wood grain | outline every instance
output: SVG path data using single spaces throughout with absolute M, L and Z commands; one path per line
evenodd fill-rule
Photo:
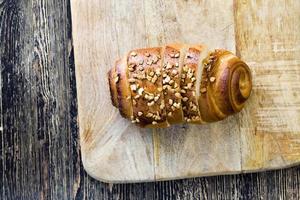
M 284 1 L 273 4 L 269 1 L 258 2 L 208 1 L 158 1 L 108 1 L 97 0 L 87 3 L 81 0 L 72 1 L 73 15 L 73 26 L 78 98 L 79 118 L 83 163 L 89 174 L 97 179 L 110 182 L 127 182 L 161 180 L 234 173 L 285 167 L 299 162 L 299 132 L 300 128 L 299 107 L 300 103 L 297 94 L 299 90 L 299 59 L 300 29 L 298 24 L 299 14 L 299 3 L 293 4 L 289 1 Z M 164 129 L 139 129 L 122 118 L 111 104 L 108 90 L 106 73 L 116 60 L 131 49 L 163 45 L 174 42 L 203 43 L 215 48 L 225 48 L 241 55 L 252 68 L 254 80 L 254 88 L 252 96 L 243 112 L 220 122 L 202 126 L 180 125 Z M 285 14 L 289 9 L 289 15 Z
M 61 1 L 54 3 L 54 1 L 41 1 L 35 6 L 40 10 L 47 10 L 48 16 L 48 23 L 39 31 L 34 28 L 32 1 L 0 0 L 0 100 L 0 117 L 2 121 L 3 131 L 0 130 L 0 199 L 6 200 L 13 199 L 43 199 L 40 197 L 55 199 L 131 199 L 135 200 L 148 199 L 244 199 L 300 199 L 300 167 L 295 167 L 283 170 L 237 175 L 219 176 L 203 178 L 194 178 L 182 180 L 132 184 L 118 184 L 110 185 L 96 180 L 87 175 L 83 169 L 79 152 L 79 137 L 77 126 L 76 84 L 74 70 L 74 60 L 71 40 L 71 21 L 69 1 Z M 47 29 L 52 31 L 47 41 L 58 45 L 49 45 L 47 50 L 60 57 L 52 59 L 53 65 L 41 65 L 45 72 L 51 70 L 57 72 L 57 78 L 48 80 L 52 85 L 51 92 L 61 94 L 63 90 L 67 95 L 54 95 L 52 100 L 68 107 L 68 111 L 62 109 L 46 112 L 49 116 L 56 114 L 60 116 L 59 120 L 42 119 L 37 117 L 37 110 L 43 110 L 45 104 L 37 103 L 37 99 L 41 99 L 37 94 L 37 88 L 43 88 L 44 86 L 41 81 L 36 82 L 36 73 L 31 63 L 34 50 L 33 30 L 38 31 L 42 36 Z M 43 135 L 38 133 L 43 133 L 44 138 L 51 141 L 51 145 L 38 139 Z M 50 134 L 53 126 L 59 127 L 57 134 Z M 58 173 L 60 169 L 65 169 L 63 173 Z M 59 79 L 59 85 L 55 80 Z M 46 184 L 50 186 L 45 189 Z M 45 160 L 52 160 L 46 163 Z M 167 5 L 162 2 L 162 6 Z M 57 38 L 61 38 L 59 43 Z
M 237 1 L 236 10 L 237 49 L 242 58 L 248 62 L 253 72 L 253 91 L 251 99 L 242 114 L 240 121 L 242 148 L 242 165 L 243 171 L 271 168 L 278 168 L 296 164 L 300 162 L 300 100 L 299 96 L 300 88 L 300 26 L 299 22 L 300 16 L 300 1 L 278 1 L 274 2 L 270 1 L 245 2 Z
M 140 5 L 140 3 L 133 4 L 121 3 L 118 1 L 95 1 L 91 4 L 84 1 L 72 1 L 72 12 L 79 15 L 73 14 L 73 36 L 77 42 L 73 46 L 78 50 L 75 51 L 76 61 L 76 69 L 78 100 L 78 106 L 82 153 L 82 157 L 85 168 L 91 176 L 103 180 L 121 181 L 130 180 L 154 180 L 153 161 L 153 149 L 151 131 L 150 129 L 141 129 L 131 124 L 120 116 L 119 112 L 113 107 L 110 100 L 106 74 L 114 62 L 110 62 L 116 57 L 120 57 L 120 52 L 125 53 L 125 49 L 138 43 L 146 45 L 145 34 L 141 31 L 145 28 L 143 23 L 130 23 L 128 22 L 143 18 L 143 11 L 133 5 Z M 79 13 L 85 13 L 89 15 L 83 18 Z M 110 13 L 103 12 L 108 8 L 112 9 Z M 92 23 L 84 23 L 87 19 Z

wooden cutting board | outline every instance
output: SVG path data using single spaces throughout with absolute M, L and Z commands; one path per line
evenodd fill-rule
M 249 1 L 217 0 L 213 1 L 201 0 L 153 0 L 149 1 L 131 0 L 75 0 L 71 1 L 78 101 L 81 150 L 84 167 L 92 177 L 107 182 L 135 182 L 174 179 L 222 174 L 240 173 L 286 167 L 300 163 L 300 1 L 292 0 L 265 0 Z M 114 61 L 132 49 L 143 47 L 157 46 L 175 42 L 183 42 L 192 44 L 203 43 L 211 46 L 225 48 L 237 53 L 249 64 L 253 74 L 253 92 L 244 110 L 240 113 L 223 121 L 207 125 L 179 125 L 164 129 L 141 129 L 130 123 L 119 115 L 118 110 L 111 105 L 106 74 L 109 68 L 114 65 Z

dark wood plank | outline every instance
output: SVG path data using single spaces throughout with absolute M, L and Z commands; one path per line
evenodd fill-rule
M 0 0 L 0 103 L 0 127 L 3 127 L 3 132 L 0 128 L 0 199 L 296 199 L 300 199 L 300 166 L 284 170 L 280 170 L 250 174 L 211 177 L 151 183 L 127 184 L 119 184 L 111 186 L 97 181 L 91 178 L 84 172 L 80 159 L 78 139 L 76 92 L 74 69 L 74 60 L 72 48 L 69 1 L 41 0 L 20 1 L 14 0 Z

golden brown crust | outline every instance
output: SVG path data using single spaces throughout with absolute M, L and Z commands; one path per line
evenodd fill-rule
M 131 118 L 133 123 L 136 123 L 144 127 L 164 127 L 168 126 L 165 109 L 165 105 L 164 98 L 162 90 L 162 73 L 161 69 L 162 63 L 162 54 L 163 48 L 157 47 L 159 48 L 153 48 L 141 49 L 135 50 L 130 52 L 128 56 L 128 63 L 129 79 L 131 91 L 133 110 L 133 117 Z
M 202 118 L 207 122 L 211 122 L 221 120 L 239 111 L 243 108 L 245 102 L 249 96 L 252 88 L 251 79 L 251 74 L 248 66 L 237 57 L 230 52 L 225 50 L 215 50 L 204 60 L 205 66 L 203 70 L 201 85 L 200 90 L 202 91 L 199 100 L 199 108 L 201 111 Z
M 113 106 L 117 107 L 118 109 L 118 106 L 117 91 L 116 84 L 119 82 L 119 78 L 115 71 L 115 67 L 114 67 L 110 69 L 108 73 L 109 88 L 110 90 L 111 99 Z
M 108 79 L 110 87 L 111 99 L 114 106 L 118 107 L 122 116 L 143 127 L 154 128 L 166 127 L 170 124 L 186 122 L 202 124 L 202 123 L 218 121 L 241 110 L 250 95 L 252 87 L 252 80 L 249 67 L 237 57 L 230 52 L 225 50 L 216 50 L 210 53 L 203 59 L 207 50 L 203 45 L 189 46 L 181 44 L 174 44 L 163 47 L 140 49 L 132 51 L 121 60 L 117 61 L 115 67 L 108 72 Z M 168 116 L 171 111 L 172 115 Z
M 126 118 L 130 119 L 131 115 L 132 117 L 132 110 L 131 93 L 130 93 L 128 77 L 127 72 L 127 62 L 125 58 L 122 59 L 117 62 L 116 63 L 116 72 L 119 78 L 119 80 L 116 86 L 117 86 L 117 93 L 118 105 L 120 113 L 124 118 Z
M 183 49 L 183 45 L 179 44 L 174 44 L 166 46 L 164 55 L 163 70 L 162 68 L 163 74 L 163 87 L 165 102 L 168 123 L 172 124 L 181 123 L 183 120 L 183 114 L 181 100 L 180 85 L 181 77 L 182 61 L 182 57 L 184 57 L 183 52 L 180 51 Z

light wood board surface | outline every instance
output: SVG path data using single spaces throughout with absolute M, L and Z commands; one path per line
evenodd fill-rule
M 84 167 L 89 174 L 97 179 L 108 182 L 129 182 L 148 181 L 244 172 L 286 167 L 300 162 L 300 23 L 300 2 L 294 1 L 231 1 L 216 1 L 174 0 L 134 1 L 75 0 L 71 2 L 75 56 L 81 150 Z M 109 68 L 113 66 L 115 60 L 132 49 L 143 47 L 158 46 L 173 42 L 202 43 L 218 48 L 222 47 L 237 53 L 249 64 L 253 74 L 253 92 L 244 110 L 240 113 L 223 121 L 203 126 L 189 125 L 179 125 L 164 129 L 140 129 L 121 117 L 116 109 L 111 105 L 106 74 Z

